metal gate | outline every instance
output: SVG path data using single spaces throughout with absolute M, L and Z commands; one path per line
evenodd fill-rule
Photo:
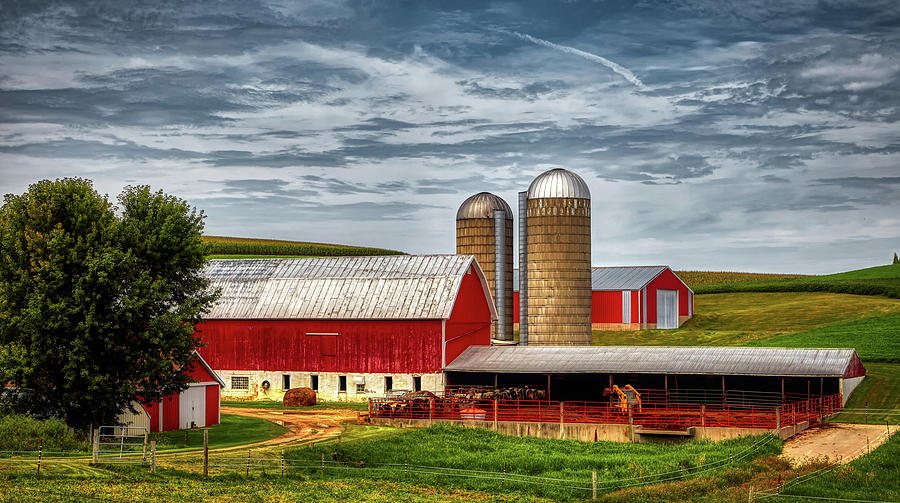
M 95 453 L 94 458 L 105 463 L 113 462 L 130 463 L 146 461 L 148 432 L 147 428 L 141 427 L 117 426 L 101 426 L 97 432 L 97 439 L 94 444 Z
M 667 290 L 657 289 L 657 329 L 673 329 L 678 328 L 678 290 Z

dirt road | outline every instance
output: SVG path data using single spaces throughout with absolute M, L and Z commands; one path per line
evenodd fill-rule
M 785 441 L 782 456 L 788 459 L 795 465 L 814 459 L 828 458 L 832 460 L 841 459 L 848 461 L 867 453 L 867 440 L 869 449 L 873 449 L 888 439 L 888 431 L 885 425 L 875 425 L 840 423 L 824 423 L 815 426 Z M 892 426 L 889 433 L 893 434 L 897 427 Z
M 256 409 L 223 406 L 220 411 L 224 414 L 229 414 L 266 419 L 289 429 L 286 433 L 273 439 L 253 444 L 241 445 L 241 450 L 250 447 L 279 445 L 294 443 L 298 441 L 305 443 L 337 436 L 341 430 L 340 424 L 345 421 L 357 419 L 357 412 L 353 410 L 341 409 L 296 410 L 275 410 L 262 408 Z

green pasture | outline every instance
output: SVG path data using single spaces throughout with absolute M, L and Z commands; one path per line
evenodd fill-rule
M 878 295 L 893 298 L 900 298 L 900 263 L 828 275 L 806 277 L 698 284 L 692 288 L 696 294 L 747 292 L 820 292 L 843 293 L 861 295 Z
M 613 331 L 593 331 L 593 341 L 595 345 L 693 345 L 712 346 L 765 345 L 775 337 L 795 334 L 847 322 L 891 315 L 900 315 L 900 300 L 881 297 L 812 292 L 774 293 L 749 292 L 695 295 L 695 316 L 678 329 L 672 330 Z M 875 339 L 891 328 L 889 318 L 869 322 L 878 332 L 871 337 Z
M 329 467 L 338 462 L 347 469 L 330 469 L 332 477 L 349 480 L 360 478 L 405 481 L 438 487 L 521 495 L 525 497 L 545 497 L 557 500 L 580 500 L 590 496 L 592 470 L 597 472 L 599 487 L 604 493 L 635 485 L 700 476 L 709 476 L 733 466 L 746 464 L 757 458 L 779 454 L 781 441 L 771 436 L 746 437 L 716 443 L 701 441 L 673 445 L 607 442 L 587 442 L 506 436 L 488 430 L 439 424 L 428 428 L 417 429 L 371 441 L 335 443 L 289 451 L 286 455 L 293 465 L 310 466 L 309 473 L 313 475 L 324 454 Z M 731 462 L 730 456 L 740 457 L 739 461 Z

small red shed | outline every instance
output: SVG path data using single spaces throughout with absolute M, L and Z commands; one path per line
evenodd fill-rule
M 220 390 L 225 384 L 196 350 L 194 354 L 193 369 L 187 372 L 193 380 L 186 389 L 177 394 L 166 395 L 160 401 L 142 404 L 144 410 L 138 410 L 139 415 L 145 411 L 147 420 L 137 417 L 130 421 L 133 426 L 141 426 L 144 421 L 148 422 L 149 431 L 154 432 L 205 427 L 220 424 Z M 125 416 L 133 416 L 126 410 Z M 128 424 L 128 420 L 122 422 Z
M 667 266 L 635 266 L 631 267 L 592 267 L 592 330 L 603 330 L 675 329 L 694 315 L 694 292 Z M 514 295 L 514 320 L 518 320 L 518 290 Z M 513 285 L 517 290 L 518 282 L 516 278 Z

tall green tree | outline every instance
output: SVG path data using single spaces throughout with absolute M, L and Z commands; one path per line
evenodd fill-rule
M 193 328 L 217 298 L 202 275 L 205 251 L 201 238 L 204 215 L 181 199 L 142 186 L 126 188 L 119 198 L 119 208 L 95 191 L 89 180 L 71 178 L 34 183 L 23 195 L 7 195 L 0 210 L 0 377 L 21 390 L 5 396 L 12 406 L 35 414 L 62 416 L 72 427 L 111 423 L 137 394 L 151 398 L 186 388 L 187 378 L 182 370 L 191 365 L 191 354 L 198 345 Z
M 893 258 L 893 264 L 900 264 L 900 257 L 898 257 L 898 255 L 895 251 Z

